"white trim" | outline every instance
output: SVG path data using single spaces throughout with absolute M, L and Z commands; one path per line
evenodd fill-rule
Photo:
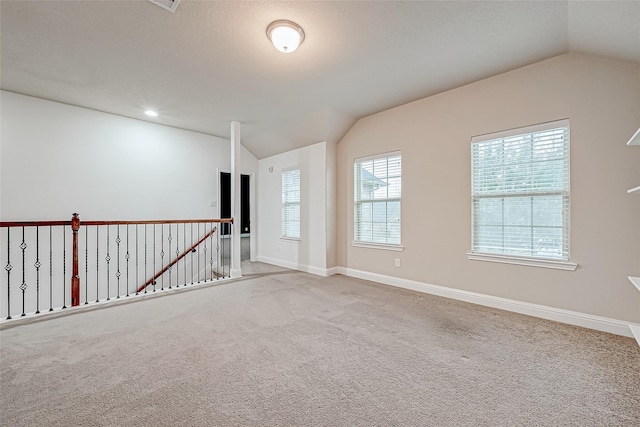
M 639 192 L 640 195 L 640 186 L 636 186 L 638 187 L 635 187 L 626 191 L 628 192 L 626 193 L 630 194 L 634 193 Z
M 640 291 L 640 277 L 638 277 L 628 276 L 628 278 L 638 291 Z
M 218 267 L 218 262 L 216 261 L 215 263 L 206 265 L 201 269 L 199 273 L 197 271 L 196 273 L 191 279 L 191 283 L 187 283 L 187 285 L 192 284 L 202 283 L 207 282 L 204 280 L 200 281 L 200 277 L 205 277 L 205 274 L 210 275 L 212 275 L 211 270 L 215 268 L 216 270 Z M 194 264 L 194 266 L 197 262 L 197 260 Z M 213 280 L 215 279 L 210 279 Z
M 404 251 L 404 246 L 400 245 L 393 244 L 377 243 L 358 241 L 352 241 L 352 246 L 357 247 L 373 249 L 387 250 L 392 251 Z
M 284 236 L 280 236 L 280 239 L 284 241 L 289 241 L 297 243 L 299 243 L 301 242 L 301 238 L 291 237 Z
M 575 271 L 577 267 L 577 264 L 572 262 L 523 257 L 518 257 L 506 255 L 487 254 L 467 253 L 468 260 L 485 261 L 535 267 L 539 267 L 571 271 Z
M 334 274 L 337 274 L 337 267 L 335 267 L 328 269 L 312 266 L 297 263 L 263 256 L 257 256 L 257 261 L 281 267 L 313 274 L 318 276 L 327 277 Z
M 471 143 L 489 141 L 518 135 L 531 133 L 565 127 L 569 128 L 570 124 L 569 119 L 563 119 L 555 121 L 548 122 L 522 127 L 516 128 L 480 135 L 472 136 Z
M 630 146 L 633 145 L 640 145 L 640 128 L 638 128 L 638 129 L 629 140 L 626 145 Z
M 634 336 L 638 344 L 640 345 L 640 325 L 638 325 L 630 324 L 629 327 L 633 336 Z
M 362 157 L 354 159 L 354 164 L 376 159 L 393 157 L 397 156 L 401 156 L 401 152 L 402 151 L 399 150 L 395 151 L 376 154 Z
M 423 283 L 421 282 L 343 267 L 338 267 L 339 273 L 347 276 L 371 281 L 397 287 L 458 300 L 545 319 L 629 337 L 633 337 L 632 329 L 640 333 L 640 324 L 635 324 L 620 320 L 598 316 L 541 305 L 514 300 L 441 286 Z
M 327 275 L 328 276 L 336 275 L 337 274 L 341 274 L 339 273 L 340 267 L 335 266 L 337 267 L 333 267 L 326 269 Z

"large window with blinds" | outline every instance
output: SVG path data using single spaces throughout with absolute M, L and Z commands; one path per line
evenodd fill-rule
M 508 256 L 564 261 L 569 261 L 569 217 L 570 197 L 569 160 L 569 124 L 568 119 L 524 128 L 472 138 L 471 144 L 472 200 L 472 254 L 494 254 Z
M 384 246 L 399 246 L 401 242 L 401 152 L 394 152 L 380 155 L 356 159 L 354 163 L 354 243 L 374 244 Z
M 282 171 L 282 224 L 281 236 L 284 238 L 300 239 L 300 168 L 293 168 L 291 169 L 286 169 Z

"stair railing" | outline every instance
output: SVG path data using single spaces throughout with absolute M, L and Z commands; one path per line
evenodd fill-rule
M 231 235 L 220 233 L 219 228 L 230 230 L 230 226 L 220 227 L 221 224 L 232 224 L 234 219 L 156 220 L 130 221 L 80 221 L 79 214 L 73 214 L 71 221 L 36 221 L 0 222 L 0 265 L 4 266 L 4 274 L 0 274 L 0 318 L 10 319 L 15 316 L 23 316 L 75 306 L 115 300 L 141 294 L 228 278 L 230 273 Z

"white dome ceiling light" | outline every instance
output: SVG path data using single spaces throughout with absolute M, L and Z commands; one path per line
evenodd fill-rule
M 290 53 L 296 50 L 300 44 L 304 41 L 305 34 L 302 28 L 297 24 L 291 21 L 285 20 L 278 20 L 271 23 L 267 28 L 267 36 L 271 41 L 278 51 L 285 53 Z

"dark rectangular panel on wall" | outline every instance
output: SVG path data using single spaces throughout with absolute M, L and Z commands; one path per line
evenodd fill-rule
M 221 218 L 229 218 L 231 215 L 231 174 L 226 172 L 220 172 L 220 214 Z M 226 235 L 230 234 L 230 224 L 221 224 L 221 234 Z
M 241 228 L 241 233 L 245 234 L 250 233 L 250 175 L 241 175 L 241 210 L 240 214 Z
M 239 217 L 241 234 L 250 233 L 250 175 L 241 175 L 240 198 L 240 213 Z M 231 215 L 231 174 L 226 172 L 220 172 L 220 214 L 221 218 L 229 218 Z M 230 224 L 222 224 L 222 234 L 227 236 L 230 232 Z

